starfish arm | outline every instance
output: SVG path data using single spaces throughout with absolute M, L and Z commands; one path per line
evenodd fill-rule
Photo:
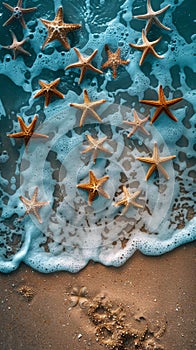
M 135 132 L 137 129 L 137 128 L 135 125 L 130 132 L 127 136 L 127 137 L 131 137 Z
M 163 110 L 168 117 L 174 121 L 177 122 L 178 120 L 169 109 L 170 108 L 164 108 Z
M 157 108 L 150 122 L 150 124 L 151 124 L 157 120 L 157 119 L 163 111 L 163 107 L 161 106 Z
M 115 207 L 125 205 L 126 207 L 127 203 L 127 199 L 125 198 L 122 199 L 114 203 L 114 205 Z
M 25 127 L 32 132 L 33 132 L 37 121 L 37 115 L 35 115 L 32 121 L 28 127 Z
M 74 50 L 77 55 L 79 59 L 79 61 L 83 61 L 84 59 L 83 55 L 81 54 L 79 50 L 75 47 L 74 46 Z
M 136 159 L 141 161 L 145 163 L 153 164 L 153 159 L 148 157 L 136 157 Z
M 164 55 L 160 55 L 156 52 L 154 48 L 152 46 L 151 50 L 151 54 L 152 54 L 157 58 L 163 59 L 165 56 Z
M 147 48 L 145 49 L 144 49 L 139 63 L 140 67 L 142 65 L 144 60 L 148 53 L 149 49 Z
M 19 19 L 20 22 L 23 28 L 26 29 L 26 24 L 23 16 L 22 15 Z
M 42 48 L 42 51 L 44 49 L 47 44 L 53 40 L 53 38 L 51 38 L 47 37 L 43 44 L 41 48 Z
M 21 201 L 25 204 L 26 207 L 29 207 L 30 205 L 30 200 L 29 200 L 22 196 L 19 197 Z
M 35 207 L 33 210 L 33 213 L 41 225 L 42 221 L 43 222 L 41 217 L 37 209 Z
M 99 121 L 100 122 L 102 122 L 102 120 L 96 112 L 92 109 L 89 110 L 91 111 L 89 111 L 93 117 Z
M 78 83 L 79 85 L 81 83 L 86 72 L 87 68 L 88 67 L 85 66 L 81 67 L 81 71 L 80 76 Z
M 113 78 L 116 79 L 117 75 L 117 68 L 113 66 L 112 70 L 113 72 Z
M 20 46 L 20 48 L 19 46 L 17 50 L 24 54 L 29 55 L 27 56 L 31 56 L 31 54 Z
M 159 38 L 151 42 L 150 41 L 151 46 L 155 46 L 157 44 L 161 41 L 162 37 L 159 37 Z
M 161 164 L 158 164 L 157 168 L 159 172 L 161 172 L 168 181 L 169 179 L 169 175 L 168 174 Z
M 158 16 L 167 10 L 170 6 L 170 4 L 161 9 L 157 11 L 156 12 L 156 16 Z
M 99 150 L 95 149 L 93 151 L 93 162 L 96 163 L 97 155 L 98 155 L 98 151 Z
M 84 121 L 87 115 L 87 110 L 84 110 L 81 117 L 80 121 L 79 126 L 82 127 Z
M 169 106 L 179 102 L 184 99 L 181 97 L 178 98 L 176 98 L 169 101 L 166 101 L 167 106 Z
M 89 62 L 94 58 L 98 51 L 98 49 L 96 49 L 89 57 L 88 62 Z
M 49 105 L 51 101 L 52 95 L 49 91 L 48 93 L 44 94 L 45 96 L 45 107 L 49 107 L 47 106 Z
M 131 202 L 132 205 L 138 208 L 142 208 L 141 209 L 144 207 L 142 205 L 133 200 Z
M 91 205 L 93 201 L 98 194 L 98 192 L 96 191 L 90 191 L 88 197 L 88 204 Z
M 34 202 L 37 200 L 38 192 L 38 187 L 36 187 L 33 194 L 32 199 L 33 203 Z
M 60 36 L 56 39 L 59 40 L 60 43 L 68 50 L 70 50 L 71 47 L 66 36 L 62 37 L 63 36 Z
M 155 164 L 152 164 L 147 173 L 145 179 L 147 181 L 157 167 Z
M 9 25 L 14 19 L 15 18 L 13 14 L 5 23 L 4 21 L 3 27 Z
M 157 17 L 154 17 L 154 23 L 159 27 L 166 30 L 172 30 L 170 28 L 166 26 L 161 22 L 160 21 Z
M 17 7 L 22 7 L 22 4 L 23 0 L 18 0 L 17 5 Z
M 104 69 L 109 67 L 110 65 L 108 61 L 106 61 L 106 62 L 102 64 L 101 68 Z
M 107 175 L 99 179 L 98 180 L 98 185 L 100 186 L 104 183 L 109 179 L 109 176 Z
M 57 78 L 57 79 L 53 81 L 50 85 L 52 86 L 50 87 L 55 87 L 59 84 L 60 80 L 60 78 Z
M 130 60 L 121 60 L 120 58 L 120 65 L 128 65 L 130 62 Z
M 91 64 L 88 64 L 88 69 L 92 70 L 93 71 L 98 73 L 103 74 L 103 71 L 99 70 L 101 69 L 98 69 Z
M 91 107 L 95 108 L 96 107 L 97 107 L 106 102 L 106 100 L 104 99 L 100 99 L 102 100 L 99 100 L 91 102 Z
M 158 145 L 156 141 L 154 144 L 153 150 L 153 154 L 152 159 L 155 161 L 159 161 L 159 154 Z
M 79 69 L 82 65 L 82 63 L 78 62 L 71 64 L 66 67 L 65 66 L 65 70 L 72 68 L 78 68 L 79 66 Z
M 144 49 L 145 45 L 141 44 L 143 45 L 139 45 L 131 43 L 129 45 L 134 48 L 138 49 L 139 50 L 143 50 Z
M 22 8 L 22 13 L 25 14 L 36 10 L 37 8 L 38 7 L 33 7 L 31 8 Z
M 12 12 L 14 11 L 14 7 L 13 7 L 7 3 L 3 2 L 2 4 L 9 10 Z
M 84 110 L 84 108 L 83 104 L 71 103 L 70 102 L 70 106 L 76 108 L 83 110 Z
M 90 103 L 90 102 L 87 89 L 85 89 L 83 90 L 84 100 L 85 105 L 86 104 Z M 90 138 L 90 136 L 88 135 L 89 137 L 86 138 Z
M 88 190 L 92 190 L 92 188 L 91 183 L 80 183 L 82 184 L 77 184 L 77 188 Z
M 146 24 L 145 28 L 146 34 L 150 29 L 151 27 L 153 22 L 153 18 L 151 18 L 153 17 L 149 18 Z
M 62 99 L 64 98 L 64 94 L 63 94 L 58 90 L 55 88 L 53 88 L 51 92 L 53 93 L 57 96 Z
M 13 134 L 7 134 L 8 137 L 13 138 L 23 138 L 24 136 L 24 132 L 23 131 Z
M 110 198 L 109 194 L 105 191 L 104 192 L 103 188 L 100 187 L 98 191 L 99 193 L 99 194 L 108 199 L 110 199 Z
M 19 115 L 18 117 L 18 121 L 23 132 L 24 130 L 24 132 L 27 131 L 27 127 L 23 120 Z
M 148 136 L 151 134 L 141 125 L 139 125 L 139 129 L 145 134 Z
M 37 98 L 45 94 L 46 93 L 42 90 L 40 90 L 36 93 L 34 93 L 36 94 L 32 97 Z
M 38 133 L 33 133 L 31 137 L 34 138 L 39 138 L 40 137 L 45 138 L 49 138 L 49 136 L 47 135 L 42 134 Z
M 89 171 L 90 183 L 97 183 L 97 179 L 92 170 Z
M 160 160 L 161 163 L 166 162 L 175 158 L 177 157 L 174 155 L 171 156 L 161 157 Z

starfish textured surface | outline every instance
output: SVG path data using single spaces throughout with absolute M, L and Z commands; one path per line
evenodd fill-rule
M 74 49 L 79 59 L 79 61 L 75 63 L 69 65 L 64 69 L 66 70 L 72 68 L 80 68 L 81 70 L 80 78 L 79 79 L 78 84 L 80 84 L 81 83 L 84 76 L 87 70 L 91 70 L 97 73 L 98 73 L 102 74 L 103 72 L 95 67 L 91 64 L 92 59 L 94 58 L 98 51 L 97 49 L 89 56 L 83 56 L 80 51 L 76 48 L 74 46 Z
M 103 64 L 101 68 L 104 69 L 110 67 L 112 67 L 111 68 L 113 72 L 113 78 L 116 79 L 117 75 L 117 70 L 119 65 L 125 65 L 129 64 L 130 61 L 128 60 L 122 60 L 120 56 L 121 52 L 120 48 L 119 48 L 114 52 L 113 52 L 110 50 L 108 45 L 105 45 L 105 50 L 108 56 L 108 60 Z
M 128 137 L 132 136 L 138 128 L 140 130 L 145 134 L 149 136 L 151 134 L 144 128 L 143 124 L 145 124 L 148 120 L 150 116 L 149 114 L 146 118 L 142 119 L 140 119 L 136 111 L 134 110 L 133 109 L 134 121 L 124 121 L 124 123 L 132 126 L 133 128 L 129 134 L 128 133 Z
M 14 56 L 14 61 L 16 58 L 17 53 L 20 53 L 31 56 L 32 55 L 21 46 L 28 40 L 30 39 L 28 38 L 26 38 L 21 41 L 18 41 L 15 34 L 10 30 L 12 37 L 13 41 L 11 45 L 5 46 L 1 46 L 6 49 L 13 50 Z
M 18 0 L 17 5 L 14 7 L 4 2 L 3 3 L 3 4 L 8 10 L 12 12 L 12 14 L 10 18 L 2 25 L 5 26 L 9 24 L 16 19 L 17 20 L 19 20 L 23 28 L 26 28 L 26 23 L 25 23 L 23 15 L 30 12 L 34 11 L 38 8 L 34 7 L 30 8 L 23 8 L 22 5 L 23 0 Z
M 150 123 L 152 124 L 160 115 L 163 112 L 171 119 L 177 122 L 178 120 L 172 113 L 169 109 L 170 106 L 176 103 L 181 101 L 183 99 L 182 97 L 173 99 L 171 100 L 166 100 L 164 95 L 164 91 L 163 90 L 162 85 L 160 85 L 159 90 L 159 98 L 157 101 L 149 100 L 140 100 L 140 102 L 151 106 L 155 106 L 157 108 L 152 118 Z
M 80 153 L 85 154 L 88 152 L 93 152 L 93 159 L 94 163 L 96 162 L 98 151 L 106 152 L 107 153 L 111 154 L 111 152 L 106 149 L 103 145 L 103 143 L 107 140 L 107 136 L 103 138 L 99 139 L 96 139 L 94 138 L 90 135 L 86 135 L 87 138 L 89 142 L 89 146 L 84 150 Z
M 142 37 L 143 43 L 142 45 L 138 45 L 131 43 L 129 44 L 130 46 L 139 50 L 143 50 L 142 56 L 140 60 L 139 65 L 142 65 L 143 62 L 148 53 L 152 54 L 153 55 L 157 58 L 159 58 L 161 59 L 165 57 L 162 55 L 157 54 L 157 53 L 154 48 L 154 47 L 161 39 L 161 37 L 160 36 L 157 40 L 150 42 L 146 37 L 144 29 L 142 31 Z
M 31 213 L 35 215 L 40 224 L 41 223 L 43 222 L 41 217 L 38 211 L 41 207 L 49 204 L 51 202 L 39 202 L 37 201 L 38 193 L 38 187 L 36 187 L 34 191 L 33 195 L 31 199 L 28 199 L 22 196 L 19 197 L 21 201 L 25 204 L 26 208 L 26 210 L 25 215 L 18 219 L 21 220 L 22 220 L 24 216 L 29 214 Z
M 55 17 L 53 21 L 49 21 L 44 19 L 40 19 L 40 21 L 44 24 L 48 31 L 48 35 L 45 41 L 42 46 L 43 50 L 47 44 L 55 40 L 57 40 L 68 50 L 70 50 L 70 45 L 68 41 L 67 36 L 68 33 L 81 28 L 81 24 L 70 24 L 64 23 L 63 18 L 63 10 L 62 6 L 60 6 Z
M 80 121 L 80 128 L 83 124 L 84 120 L 89 114 L 91 115 L 100 122 L 102 122 L 102 120 L 99 116 L 95 111 L 94 108 L 95 108 L 102 104 L 106 102 L 106 100 L 104 99 L 92 102 L 89 98 L 88 93 L 86 89 L 85 88 L 83 92 L 84 94 L 84 102 L 83 104 L 71 103 L 70 106 L 73 107 L 80 109 L 83 111 Z
M 128 209 L 131 205 L 136 207 L 139 208 L 143 208 L 143 206 L 136 202 L 135 199 L 140 195 L 142 191 L 140 190 L 133 193 L 130 193 L 125 185 L 124 187 L 123 185 L 123 189 L 124 197 L 120 200 L 115 203 L 114 204 L 115 207 L 123 205 L 124 207 L 125 205 L 124 211 L 123 209 L 123 214 L 125 214 Z
M 19 116 L 18 115 L 18 120 L 20 124 L 22 131 L 17 133 L 11 134 L 6 135 L 11 138 L 23 138 L 24 140 L 25 146 L 27 146 L 29 142 L 31 137 L 36 138 L 40 138 L 38 137 L 44 138 L 48 138 L 48 136 L 43 134 L 37 133 L 34 132 L 35 127 L 37 120 L 37 115 L 35 115 L 33 121 L 28 126 L 24 123 L 23 119 Z
M 34 95 L 34 99 L 35 98 L 39 97 L 43 95 L 45 96 L 45 106 L 47 107 L 51 101 L 52 97 L 55 96 L 56 96 L 63 99 L 64 97 L 64 96 L 61 92 L 56 89 L 56 87 L 59 83 L 60 82 L 60 78 L 59 78 L 50 83 L 46 83 L 40 80 L 39 79 L 39 83 L 41 86 L 41 90 L 40 90 Z
M 148 180 L 149 178 L 156 169 L 163 174 L 166 179 L 169 180 L 169 176 L 164 168 L 161 164 L 177 157 L 175 155 L 162 157 L 159 156 L 159 152 L 157 143 L 154 144 L 154 145 L 152 157 L 137 157 L 136 159 L 141 161 L 145 163 L 151 164 L 151 165 L 146 175 L 146 178 L 144 179 Z
M 109 176 L 105 176 L 101 178 L 97 179 L 92 170 L 90 170 L 89 173 L 90 180 L 89 183 L 82 183 L 77 185 L 77 188 L 80 188 L 88 191 L 89 192 L 88 197 L 88 204 L 91 205 L 93 200 L 94 200 L 97 195 L 101 195 L 106 198 L 108 199 L 110 198 L 109 194 L 104 191 L 102 187 L 103 183 L 107 181 L 109 178 Z
M 143 20 L 147 20 L 147 23 L 145 27 L 146 32 L 149 31 L 150 28 L 153 23 L 159 27 L 166 30 L 170 30 L 171 29 L 162 24 L 158 18 L 156 17 L 164 13 L 170 6 L 171 5 L 168 5 L 161 9 L 157 11 L 155 11 L 152 9 L 151 2 L 150 0 L 147 0 L 147 13 L 142 15 L 133 16 L 133 18 L 141 19 Z

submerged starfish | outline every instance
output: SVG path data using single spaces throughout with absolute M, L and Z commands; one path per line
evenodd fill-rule
M 27 146 L 29 142 L 31 137 L 36 138 L 42 137 L 43 138 L 48 138 L 49 136 L 43 134 L 35 133 L 34 130 L 37 120 L 37 115 L 35 115 L 33 120 L 28 127 L 20 116 L 18 116 L 18 120 L 20 124 L 22 131 L 17 133 L 11 134 L 6 135 L 11 138 L 23 138 L 24 140 L 25 146 Z
M 40 223 L 42 223 L 42 220 L 40 215 L 38 211 L 41 207 L 49 204 L 51 202 L 39 202 L 37 201 L 38 191 L 38 187 L 36 187 L 33 194 L 32 198 L 30 200 L 22 196 L 19 197 L 21 201 L 25 204 L 26 208 L 25 214 L 20 218 L 18 219 L 21 220 L 25 217 L 24 216 L 29 214 L 31 213 L 34 214 L 39 222 Z
M 148 53 L 150 53 L 156 57 L 161 59 L 165 57 L 162 54 L 162 56 L 158 54 L 157 53 L 154 48 L 154 47 L 161 39 L 161 37 L 160 36 L 157 40 L 150 42 L 146 37 L 144 29 L 142 31 L 142 37 L 143 43 L 142 45 L 138 45 L 131 43 L 129 44 L 130 46 L 139 50 L 143 50 L 142 56 L 140 60 L 139 65 L 142 65 L 143 62 Z
M 25 27 L 26 29 L 26 24 L 23 17 L 24 14 L 31 12 L 37 9 L 36 7 L 28 8 L 23 8 L 22 5 L 23 0 L 18 0 L 17 5 L 14 7 L 4 2 L 3 3 L 3 4 L 6 8 L 12 12 L 12 14 L 10 18 L 2 25 L 5 26 L 9 24 L 14 20 L 16 19 L 20 21 L 20 22 L 24 29 Z
M 32 55 L 21 46 L 28 40 L 30 39 L 28 38 L 26 38 L 21 41 L 18 41 L 15 34 L 10 30 L 12 36 L 13 42 L 11 45 L 7 46 L 1 46 L 6 49 L 13 50 L 14 54 L 14 61 L 16 58 L 17 52 L 25 54 L 30 56 Z
M 93 152 L 93 160 L 95 164 L 97 156 L 98 151 L 106 152 L 107 153 L 111 154 L 111 152 L 106 149 L 103 145 L 107 138 L 107 136 L 103 138 L 99 139 L 96 139 L 94 138 L 90 135 L 86 135 L 86 136 L 88 140 L 90 145 L 83 151 L 80 153 L 84 154 L 91 151 Z
M 66 36 L 67 36 L 68 33 L 78 29 L 81 28 L 81 24 L 70 24 L 64 23 L 63 18 L 63 10 L 62 6 L 60 6 L 55 17 L 53 21 L 49 21 L 44 19 L 40 19 L 40 21 L 44 24 L 48 31 L 48 35 L 45 41 L 42 46 L 43 50 L 47 44 L 52 41 L 57 40 L 68 50 L 70 49 L 70 45 Z
M 90 178 L 90 182 L 88 183 L 77 184 L 77 188 L 85 189 L 89 192 L 88 199 L 88 204 L 90 205 L 97 195 L 101 195 L 106 198 L 108 199 L 110 198 L 109 194 L 108 194 L 103 190 L 102 185 L 105 182 L 109 179 L 109 176 L 105 176 L 101 178 L 97 179 L 92 170 L 90 170 L 89 173 Z
M 133 16 L 133 18 L 141 19 L 143 20 L 147 20 L 147 23 L 145 27 L 146 32 L 148 31 L 153 23 L 159 27 L 166 30 L 170 30 L 171 29 L 162 24 L 158 18 L 156 17 L 158 16 L 166 11 L 170 6 L 171 5 L 168 5 L 161 9 L 157 11 L 155 11 L 152 9 L 150 0 L 147 0 L 147 13 L 142 15 Z
M 154 171 L 156 169 L 162 173 L 167 180 L 169 180 L 169 176 L 161 164 L 177 157 L 175 155 L 162 157 L 159 156 L 159 152 L 157 143 L 155 143 L 154 146 L 153 150 L 153 154 L 151 158 L 149 157 L 137 157 L 136 159 L 146 163 L 152 164 L 151 165 L 146 175 L 146 178 L 145 178 L 147 181 Z
M 129 64 L 130 61 L 128 60 L 122 60 L 120 56 L 121 50 L 120 48 L 116 49 L 118 50 L 114 52 L 110 51 L 109 47 L 106 43 L 105 48 L 105 50 L 108 56 L 108 60 L 103 64 L 101 68 L 104 69 L 110 67 L 112 68 L 113 72 L 113 78 L 116 79 L 117 75 L 117 69 L 119 65 L 125 65 Z
M 140 119 L 136 111 L 134 110 L 133 109 L 134 121 L 124 121 L 124 123 L 129 125 L 133 126 L 133 128 L 129 134 L 128 133 L 128 137 L 132 136 L 135 132 L 137 129 L 141 130 L 144 134 L 149 135 L 151 134 L 144 128 L 143 124 L 145 124 L 148 120 L 150 116 L 149 114 L 146 118 L 142 119 Z
M 51 101 L 51 99 L 54 95 L 58 97 L 63 99 L 64 97 L 64 96 L 61 92 L 56 89 L 56 87 L 59 83 L 60 82 L 60 78 L 59 78 L 50 83 L 46 83 L 40 80 L 39 79 L 39 83 L 41 86 L 41 90 L 40 90 L 34 95 L 34 99 L 35 98 L 39 97 L 43 95 L 45 96 L 45 106 L 47 107 Z
M 162 85 L 160 85 L 159 90 L 159 98 L 157 101 L 151 100 L 140 100 L 140 102 L 151 106 L 155 106 L 157 108 L 154 114 L 150 123 L 152 124 L 159 116 L 162 112 L 163 112 L 171 119 L 177 122 L 178 120 L 172 113 L 169 109 L 169 105 L 170 106 L 182 100 L 183 99 L 182 97 L 173 99 L 171 100 L 166 100 L 164 95 L 164 91 L 163 90 Z
M 97 49 L 89 56 L 83 56 L 78 49 L 74 47 L 74 49 L 79 59 L 79 61 L 75 63 L 69 65 L 64 69 L 66 70 L 70 68 L 77 68 L 77 67 L 81 69 L 81 72 L 80 77 L 78 83 L 79 84 L 80 84 L 84 76 L 86 71 L 90 69 L 91 70 L 98 73 L 102 74 L 103 72 L 95 67 L 91 64 L 92 59 L 94 58 L 98 51 Z
M 80 128 L 83 124 L 84 120 L 87 116 L 89 114 L 91 115 L 100 122 L 102 122 L 101 118 L 99 116 L 94 110 L 94 108 L 106 102 L 106 100 L 104 99 L 92 102 L 93 101 L 90 101 L 87 90 L 85 88 L 83 92 L 84 94 L 84 102 L 83 104 L 71 103 L 70 106 L 83 110 L 83 112 L 80 121 Z
M 124 205 L 125 207 L 123 211 L 123 214 L 125 214 L 129 207 L 130 206 L 132 205 L 138 208 L 143 208 L 143 206 L 137 203 L 135 200 L 141 193 L 142 191 L 140 190 L 133 193 L 130 193 L 126 187 L 127 186 L 123 186 L 123 189 L 124 197 L 120 200 L 115 203 L 114 204 L 115 207 L 119 206 Z

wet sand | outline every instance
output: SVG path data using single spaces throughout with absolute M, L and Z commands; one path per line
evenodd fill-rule
M 68 350 L 99 350 L 103 349 L 130 350 L 134 349 L 149 350 L 193 350 L 196 346 L 195 323 L 196 313 L 195 293 L 196 287 L 196 278 L 194 270 L 196 243 L 191 243 L 178 248 L 167 254 L 157 257 L 151 257 L 145 256 L 138 252 L 123 266 L 119 268 L 107 267 L 92 262 L 83 270 L 76 274 L 61 272 L 46 275 L 41 274 L 22 264 L 18 270 L 8 275 L 0 274 L 0 350 L 39 350 L 43 349 Z

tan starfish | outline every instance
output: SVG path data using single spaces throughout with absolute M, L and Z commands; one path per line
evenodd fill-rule
M 28 126 L 24 123 L 23 119 L 19 116 L 18 115 L 18 120 L 20 124 L 22 131 L 17 133 L 11 134 L 6 135 L 11 138 L 23 138 L 24 140 L 25 146 L 27 146 L 29 142 L 31 137 L 36 138 L 42 137 L 43 138 L 48 138 L 49 136 L 43 134 L 35 133 L 34 130 L 37 120 L 37 115 L 35 115 L 33 121 Z
M 83 56 L 78 49 L 74 47 L 74 49 L 79 59 L 79 61 L 75 63 L 69 65 L 64 69 L 66 70 L 72 68 L 80 68 L 81 70 L 80 78 L 79 79 L 78 84 L 80 84 L 87 70 L 89 70 L 89 69 L 95 72 L 102 74 L 103 72 L 95 67 L 91 64 L 92 59 L 94 58 L 98 51 L 97 49 L 89 56 Z
M 151 165 L 146 175 L 146 178 L 145 178 L 147 181 L 154 171 L 156 169 L 163 174 L 166 179 L 169 180 L 169 176 L 161 164 L 177 157 L 175 155 L 162 157 L 159 156 L 159 152 L 157 143 L 154 144 L 154 145 L 152 157 L 137 157 L 136 159 L 146 163 L 152 164 Z
M 142 45 L 138 45 L 131 43 L 129 44 L 130 46 L 139 50 L 143 50 L 142 56 L 140 60 L 139 65 L 142 65 L 143 62 L 148 53 L 150 53 L 156 57 L 161 59 L 165 57 L 162 54 L 162 56 L 158 54 L 157 53 L 154 48 L 154 47 L 161 39 L 161 37 L 160 36 L 157 40 L 150 42 L 146 37 L 144 29 L 142 31 L 142 37 L 143 43 Z
M 77 184 L 77 188 L 85 189 L 89 192 L 88 197 L 88 204 L 90 205 L 97 195 L 101 195 L 106 198 L 108 199 L 110 198 L 109 194 L 108 194 L 103 190 L 102 185 L 105 182 L 109 179 L 109 176 L 105 176 L 101 178 L 97 179 L 92 170 L 89 171 L 90 182 L 88 183 Z
M 147 20 L 147 23 L 145 28 L 146 32 L 148 31 L 153 23 L 159 27 L 166 30 L 170 30 L 171 29 L 162 24 L 158 18 L 156 17 L 158 16 L 165 12 L 170 6 L 171 5 L 168 5 L 161 9 L 157 11 L 155 11 L 152 9 L 150 0 L 147 0 L 147 13 L 142 15 L 133 16 L 133 18 L 141 19 L 143 20 Z
M 132 126 L 133 128 L 129 134 L 128 133 L 128 137 L 132 136 L 135 132 L 137 129 L 141 130 L 144 134 L 149 135 L 151 134 L 144 128 L 143 124 L 145 124 L 148 120 L 150 116 L 149 114 L 146 118 L 142 119 L 140 119 L 136 111 L 134 110 L 133 109 L 134 121 L 124 121 L 124 123 Z
M 91 115 L 100 122 L 102 122 L 101 118 L 99 116 L 94 110 L 94 108 L 106 102 L 106 100 L 104 99 L 92 102 L 93 101 L 90 101 L 87 90 L 85 89 L 83 90 L 84 96 L 84 102 L 83 104 L 71 103 L 70 106 L 83 110 L 83 112 L 80 121 L 80 128 L 83 124 L 84 120 L 87 116 L 89 114 Z
M 113 74 L 113 78 L 116 79 L 117 75 L 117 69 L 119 65 L 125 65 L 129 64 L 130 61 L 128 60 L 122 60 L 120 56 L 121 52 L 121 49 L 119 48 L 114 52 L 113 52 L 110 50 L 108 45 L 106 43 L 105 48 L 105 50 L 108 56 L 108 60 L 103 64 L 101 68 L 104 69 L 110 67 L 112 68 Z
M 21 46 L 28 40 L 30 39 L 28 38 L 26 38 L 21 41 L 18 41 L 15 34 L 10 30 L 12 37 L 13 41 L 11 45 L 7 46 L 1 46 L 6 49 L 13 50 L 14 56 L 14 61 L 16 58 L 17 53 L 22 53 L 30 56 L 32 55 Z
M 120 200 L 115 203 L 114 204 L 115 207 L 123 205 L 124 207 L 125 205 L 124 211 L 123 209 L 123 214 L 125 214 L 130 206 L 134 206 L 138 208 L 143 208 L 143 206 L 136 202 L 135 199 L 140 195 L 142 191 L 140 190 L 133 193 L 130 193 L 125 185 L 124 187 L 123 185 L 123 189 L 124 197 Z
M 41 90 L 40 90 L 34 95 L 34 99 L 35 98 L 39 97 L 43 95 L 45 96 L 45 106 L 47 107 L 51 101 L 51 98 L 54 96 L 56 96 L 63 99 L 64 97 L 64 96 L 60 91 L 56 89 L 56 87 L 59 83 L 60 82 L 60 78 L 59 78 L 50 83 L 46 83 L 40 80 L 39 79 L 39 83 L 41 86 Z
M 22 196 L 19 197 L 21 201 L 25 204 L 26 208 L 25 214 L 20 218 L 18 219 L 21 220 L 23 219 L 25 215 L 27 215 L 31 213 L 34 214 L 39 222 L 40 223 L 42 223 L 43 222 L 41 217 L 38 211 L 41 207 L 49 204 L 51 202 L 39 202 L 37 201 L 38 191 L 38 187 L 36 187 L 33 194 L 32 198 L 30 200 Z
M 169 109 L 170 106 L 182 100 L 183 98 L 181 97 L 170 100 L 166 100 L 164 95 L 164 91 L 163 90 L 162 85 L 160 85 L 159 90 L 159 98 L 157 101 L 151 100 L 140 100 L 140 102 L 151 106 L 155 106 L 157 108 L 152 118 L 150 123 L 152 124 L 160 115 L 163 112 L 171 119 L 177 122 L 178 120 L 172 113 Z
M 106 149 L 103 145 L 107 138 L 107 136 L 103 138 L 99 139 L 96 139 L 94 138 L 90 135 L 86 135 L 86 136 L 88 140 L 90 145 L 84 150 L 80 153 L 85 154 L 88 152 L 92 151 L 93 153 L 93 160 L 95 164 L 97 156 L 98 151 L 100 151 L 105 152 L 111 154 L 111 152 Z
M 14 7 L 4 2 L 3 3 L 3 4 L 8 10 L 12 12 L 12 14 L 10 18 L 2 25 L 5 26 L 9 24 L 14 20 L 19 20 L 23 28 L 26 28 L 26 23 L 25 23 L 23 15 L 30 12 L 34 11 L 38 8 L 34 7 L 30 8 L 23 8 L 22 5 L 23 0 L 18 0 L 17 5 Z
M 70 49 L 70 45 L 68 41 L 67 36 L 68 33 L 78 29 L 81 28 L 81 24 L 70 24 L 64 23 L 63 18 L 63 10 L 62 6 L 60 6 L 55 17 L 53 21 L 49 21 L 44 19 L 40 19 L 40 21 L 44 24 L 48 31 L 48 35 L 45 41 L 42 46 L 42 49 L 44 49 L 46 45 L 52 41 L 57 40 L 68 50 Z

